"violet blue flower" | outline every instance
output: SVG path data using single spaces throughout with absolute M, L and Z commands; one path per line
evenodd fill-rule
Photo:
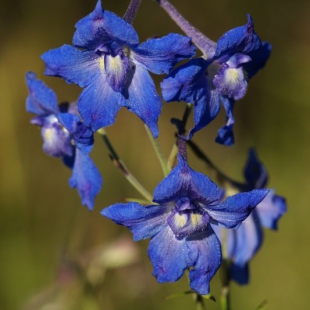
M 211 227 L 211 223 L 228 228 L 237 228 L 253 209 L 267 194 L 268 190 L 255 190 L 250 192 L 237 194 L 223 201 L 224 192 L 206 176 L 191 169 L 181 155 L 178 156 L 178 164 L 164 180 L 155 188 L 153 201 L 158 204 L 143 206 L 136 202 L 116 204 L 104 209 L 101 214 L 113 220 L 118 224 L 126 226 L 132 231 L 134 240 L 138 241 L 142 239 L 151 238 L 148 250 L 149 257 L 154 267 L 153 274 L 160 283 L 177 281 L 184 273 L 189 268 L 190 287 L 200 294 L 210 294 L 210 281 L 221 264 L 221 248 L 219 240 Z
M 189 138 L 197 131 L 209 124 L 219 113 L 221 101 L 226 111 L 227 118 L 226 123 L 219 131 L 216 140 L 219 143 L 226 145 L 234 145 L 233 127 L 234 123 L 233 109 L 235 101 L 243 98 L 246 92 L 249 79 L 260 69 L 264 66 L 269 57 L 271 48 L 270 44 L 261 41 L 255 32 L 252 17 L 248 15 L 248 21 L 246 25 L 235 28 L 227 32 L 220 38 L 216 44 L 209 43 L 204 45 L 207 50 L 203 50 L 204 55 L 208 55 L 208 59 L 200 58 L 193 59 L 172 71 L 163 81 L 161 85 L 163 97 L 167 102 L 178 101 L 184 101 L 195 105 L 194 114 L 194 125 L 189 134 Z
M 27 111 L 38 115 L 31 120 L 31 123 L 41 127 L 41 133 L 43 140 L 43 151 L 49 155 L 55 157 L 60 157 L 68 167 L 72 169 L 72 175 L 69 181 L 70 186 L 77 189 L 79 194 L 82 199 L 82 204 L 87 206 L 89 210 L 93 210 L 94 200 L 101 188 L 102 184 L 102 180 L 101 175 L 88 154 L 91 150 L 94 142 L 93 131 L 82 122 L 76 111 L 75 105 L 68 106 L 64 105 L 59 106 L 55 92 L 44 84 L 43 82 L 37 79 L 35 73 L 28 72 L 26 76 L 26 80 L 29 92 L 26 102 L 26 107 Z
M 154 83 L 148 71 L 157 74 L 168 73 L 177 62 L 194 56 L 195 48 L 192 44 L 190 38 L 177 34 L 170 34 L 162 38 L 152 39 L 140 44 L 137 34 L 132 25 L 113 13 L 102 9 L 100 0 L 98 0 L 95 10 L 76 24 L 76 31 L 73 38 L 73 46 L 67 45 L 49 51 L 43 54 L 42 58 L 46 65 L 45 74 L 64 78 L 69 83 L 74 83 L 84 88 L 78 100 L 78 109 L 86 125 L 92 127 L 94 131 L 102 127 L 112 125 L 115 121 L 116 116 L 121 107 L 125 107 L 137 115 L 150 129 L 155 137 L 159 136 L 157 123 L 161 110 L 161 100 L 157 93 Z
M 227 245 L 228 257 L 231 261 L 230 272 L 230 278 L 240 284 L 249 284 L 249 262 L 255 255 L 262 245 L 263 239 L 263 227 L 274 230 L 276 230 L 278 225 L 278 221 L 287 209 L 286 202 L 283 197 L 275 194 L 274 190 L 270 190 L 266 197 L 261 201 L 246 220 L 245 219 L 237 230 L 227 230 Z M 258 159 L 255 152 L 252 148 L 249 153 L 249 157 L 244 172 L 246 183 L 243 190 L 261 189 L 265 187 L 268 179 L 266 169 Z M 213 227 L 215 231 L 220 239 L 220 231 L 217 227 Z

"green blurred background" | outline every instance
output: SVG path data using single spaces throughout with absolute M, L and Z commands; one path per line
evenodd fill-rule
M 93 10 L 97 0 L 0 0 L 0 77 L 1 115 L 0 130 L 2 145 L 1 157 L 0 254 L 0 309 L 23 309 L 33 296 L 50 288 L 57 279 L 59 288 L 59 267 L 66 257 L 74 258 L 123 236 L 130 236 L 130 232 L 99 215 L 101 209 L 126 197 L 140 197 L 110 162 L 104 144 L 97 137 L 92 156 L 104 177 L 104 186 L 91 213 L 81 206 L 77 193 L 68 186 L 69 171 L 60 161 L 43 154 L 39 129 L 29 124 L 31 117 L 25 110 L 26 87 L 24 79 L 26 71 L 33 71 L 57 92 L 59 101 L 76 99 L 81 90 L 76 86 L 67 84 L 60 79 L 43 76 L 44 65 L 39 56 L 48 49 L 71 43 L 75 23 Z M 217 130 L 225 121 L 223 110 L 215 122 L 195 135 L 194 139 L 216 164 L 231 177 L 242 181 L 242 170 L 249 147 L 255 146 L 270 175 L 269 186 L 287 198 L 289 211 L 280 221 L 278 232 L 266 231 L 264 246 L 251 263 L 251 284 L 245 287 L 232 285 L 232 309 L 255 309 L 262 300 L 268 299 L 268 309 L 309 309 L 310 259 L 309 239 L 310 147 L 310 1 L 272 0 L 220 0 L 216 1 L 198 0 L 173 0 L 173 4 L 198 28 L 215 41 L 227 30 L 246 23 L 246 13 L 251 13 L 259 36 L 273 45 L 272 55 L 266 67 L 252 79 L 246 97 L 238 103 L 235 110 L 236 122 L 235 130 L 236 144 L 230 149 L 213 143 Z M 97 294 L 101 304 L 99 308 L 90 301 L 81 301 L 74 309 L 152 309 L 195 309 L 190 296 L 164 301 L 165 296 L 188 289 L 186 277 L 176 284 L 158 284 L 151 274 L 152 268 L 146 256 L 147 241 L 138 243 L 138 262 L 130 266 L 107 271 Z M 119 154 L 133 173 L 151 192 L 162 177 L 161 171 L 141 122 L 130 112 L 121 110 L 115 125 L 106 129 Z M 161 36 L 171 32 L 181 32 L 154 1 L 144 0 L 134 24 L 142 42 L 153 34 Z M 164 104 L 159 124 L 161 145 L 167 156 L 174 141 L 174 129 L 169 121 L 172 116 L 181 117 L 183 104 Z M 122 16 L 130 0 L 104 0 L 103 7 Z M 189 153 L 190 165 L 199 171 L 208 173 L 206 167 Z M 212 282 L 212 293 L 219 298 L 220 287 L 218 274 Z M 66 309 L 51 305 L 43 307 L 30 306 L 26 309 Z M 208 301 L 208 309 L 220 309 L 219 303 Z

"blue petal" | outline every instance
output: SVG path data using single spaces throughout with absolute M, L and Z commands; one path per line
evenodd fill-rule
M 270 56 L 271 50 L 271 46 L 270 44 L 266 42 L 262 42 L 262 44 L 260 48 L 256 50 L 249 53 L 250 58 L 251 56 L 252 61 L 247 63 L 243 65 L 243 67 L 247 74 L 247 78 L 249 79 L 257 73 L 257 71 L 258 71 L 264 67 L 266 63 Z
M 115 91 L 111 88 L 103 77 L 99 77 L 90 84 L 81 94 L 78 100 L 78 108 L 81 115 L 86 125 L 87 126 L 91 126 L 94 131 L 98 130 L 99 128 L 108 126 L 112 125 L 115 121 L 116 116 L 122 105 L 124 100 L 121 94 Z
M 144 206 L 134 202 L 124 204 L 115 204 L 102 210 L 101 213 L 104 216 L 112 220 L 118 224 L 123 225 L 129 228 L 133 234 L 133 237 L 135 241 L 152 237 L 156 234 L 161 230 L 167 226 L 167 220 L 169 209 L 158 205 Z
M 254 208 L 263 200 L 269 191 L 270 190 L 255 190 L 248 192 L 240 193 L 233 196 L 229 196 L 224 202 L 217 205 L 206 205 L 205 208 L 206 212 L 208 213 L 215 223 L 217 223 L 226 228 L 238 228 L 242 221 L 246 219 Z
M 99 76 L 103 74 L 103 70 L 101 69 L 103 60 L 100 56 L 93 52 L 82 51 L 72 46 L 68 45 L 63 45 L 62 47 L 55 49 L 50 50 L 42 55 L 41 57 L 45 63 L 46 67 L 44 73 L 47 75 L 56 76 L 64 78 L 68 83 L 73 83 L 77 84 L 81 87 L 84 87 L 88 85 Z
M 158 135 L 158 126 L 157 124 L 159 116 L 161 112 L 161 100 L 157 93 L 154 83 L 147 70 L 142 66 L 137 64 L 134 72 L 131 72 L 132 78 L 129 82 L 128 89 L 128 93 L 124 92 L 125 99 L 127 99 L 125 105 L 129 110 L 137 115 L 150 129 L 155 139 Z
M 71 136 L 74 140 L 75 146 L 81 150 L 83 152 L 87 154 L 91 151 L 94 141 L 93 135 L 93 131 L 83 123 L 81 122 L 79 117 L 77 115 L 69 113 L 58 113 L 57 117 L 59 121 L 69 132 Z
M 198 58 L 192 60 L 181 66 L 172 71 L 161 83 L 162 94 L 165 101 L 169 102 L 178 101 L 184 101 L 190 103 L 194 103 L 198 101 L 206 102 L 208 99 L 208 82 L 206 76 L 206 71 L 208 64 L 203 58 Z
M 275 194 L 273 190 L 271 190 L 267 196 L 263 199 L 261 203 L 258 204 L 256 209 L 261 223 L 264 227 L 271 229 L 276 230 L 278 225 L 277 226 L 278 221 L 285 212 L 286 214 L 287 208 L 285 199 L 281 196 Z
M 140 63 L 146 67 L 150 71 L 156 74 L 168 74 L 175 64 L 182 60 L 193 57 L 195 54 L 196 48 L 191 42 L 190 38 L 177 34 L 170 34 L 161 38 L 151 39 L 139 45 L 137 48 L 133 49 L 132 56 L 134 60 Z
M 216 235 L 213 231 L 210 225 L 208 225 L 207 230 L 201 233 L 195 235 L 187 239 L 188 254 L 191 260 L 191 268 L 189 273 L 190 285 L 191 289 L 202 295 L 209 294 L 210 292 L 210 282 L 213 277 L 220 266 L 221 262 L 221 246 L 219 241 Z
M 249 264 L 246 264 L 241 266 L 234 263 L 231 263 L 229 270 L 230 278 L 235 281 L 240 285 L 245 285 L 249 283 Z
M 154 268 L 153 274 L 159 283 L 168 282 L 175 282 L 182 276 L 189 265 L 188 264 L 188 252 L 185 239 L 181 240 L 177 240 L 174 234 L 168 225 L 153 237 L 151 239 L 148 250 L 148 254 Z
M 233 128 L 235 121 L 233 114 L 233 110 L 235 102 L 234 100 L 226 97 L 221 97 L 221 100 L 226 112 L 226 123 L 223 127 L 219 129 L 217 139 L 216 137 L 216 142 L 220 144 L 222 144 L 226 146 L 232 146 L 234 143 L 234 139 Z
M 261 246 L 263 241 L 263 231 L 258 218 L 256 210 L 253 210 L 251 214 L 244 220 L 238 229 L 231 229 L 227 230 L 227 244 L 228 256 L 233 262 L 239 266 L 243 266 L 247 264 L 254 256 Z
M 87 206 L 89 210 L 92 210 L 94 206 L 94 202 L 95 198 L 101 189 L 102 185 L 102 178 L 99 171 L 89 156 L 89 155 L 82 153 L 77 147 L 76 149 L 74 164 L 73 168 L 72 175 L 69 181 L 69 185 L 73 188 L 76 188 L 82 200 L 82 204 Z
M 94 11 L 79 21 L 75 26 L 77 30 L 76 31 L 73 38 L 73 43 L 75 46 L 84 48 L 90 50 L 95 49 L 101 45 L 105 45 L 114 41 L 121 45 L 125 44 L 132 45 L 137 45 L 139 42 L 138 35 L 132 26 L 123 19 L 111 12 L 102 9 L 101 2 L 102 1 L 98 0 Z
M 195 105 L 194 112 L 194 127 L 190 130 L 189 134 L 189 138 L 191 138 L 195 132 L 199 131 L 201 129 L 207 125 L 218 115 L 220 108 L 220 98 L 218 93 L 217 90 L 211 90 L 209 96 L 206 95 L 202 100 L 198 100 Z
M 253 189 L 256 188 L 265 188 L 268 180 L 268 175 L 266 169 L 263 164 L 259 161 L 258 157 L 254 149 L 250 149 L 248 155 L 248 159 L 244 169 L 244 176 L 249 187 Z
M 36 74 L 32 72 L 28 72 L 26 75 L 26 82 L 29 90 L 29 94 L 26 100 L 26 110 L 31 113 L 39 115 L 44 115 L 55 114 L 59 112 L 57 97 L 54 91 L 50 88 L 44 83 L 36 78 Z
M 155 188 L 154 193 L 154 197 L 153 201 L 161 204 L 170 202 L 178 200 L 179 198 L 186 197 L 193 201 L 197 200 L 205 204 L 212 203 L 220 201 L 223 196 L 223 191 L 214 183 L 206 176 L 200 173 L 196 172 L 190 168 L 185 160 L 179 154 L 178 160 L 178 164 L 164 180 Z
M 117 92 L 121 92 L 122 91 L 126 81 L 127 75 L 127 73 L 129 69 L 129 62 L 128 58 L 121 53 L 115 56 L 109 55 L 105 55 L 104 59 L 104 63 L 106 75 L 106 78 L 108 83 L 113 90 Z
M 215 58 L 220 58 L 226 55 L 230 55 L 236 53 L 249 53 L 254 50 L 256 50 L 261 47 L 261 42 L 259 38 L 256 34 L 254 30 L 254 25 L 251 16 L 247 15 L 248 22 L 246 25 L 238 27 L 228 31 L 218 40 L 217 45 L 216 51 L 214 57 Z

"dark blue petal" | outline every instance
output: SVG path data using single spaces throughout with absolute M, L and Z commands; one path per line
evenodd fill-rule
M 265 188 L 268 180 L 268 175 L 266 169 L 263 164 L 259 161 L 258 157 L 254 149 L 250 149 L 248 155 L 248 159 L 244 169 L 244 176 L 248 185 L 251 189 L 258 188 Z
M 208 83 L 206 75 L 206 71 L 208 64 L 203 58 L 198 58 L 192 60 L 181 66 L 172 71 L 161 83 L 162 94 L 165 101 L 169 102 L 178 101 L 184 101 L 188 103 L 194 103 L 199 101 L 205 102 L 209 99 L 208 96 Z
M 267 196 L 263 199 L 261 203 L 258 204 L 256 210 L 259 218 L 262 225 L 267 228 L 276 230 L 278 225 L 277 226 L 278 221 L 285 212 L 286 214 L 287 208 L 285 199 L 281 196 L 275 194 L 273 190 L 271 190 Z
M 168 282 L 175 282 L 182 276 L 189 265 L 188 264 L 188 252 L 185 239 L 181 240 L 177 240 L 174 234 L 168 225 L 159 232 L 153 237 L 151 239 L 148 250 L 148 254 L 154 268 L 153 274 L 159 283 Z
M 217 45 L 216 51 L 214 57 L 215 58 L 220 58 L 227 55 L 231 55 L 235 53 L 249 53 L 260 48 L 261 42 L 254 30 L 254 25 L 251 16 L 247 14 L 248 22 L 246 25 L 235 28 L 227 32 L 218 40 Z
M 226 146 L 232 146 L 234 143 L 234 139 L 233 128 L 235 121 L 233 114 L 233 110 L 235 102 L 234 100 L 226 97 L 221 97 L 221 100 L 226 112 L 226 124 L 222 127 L 219 129 L 217 139 L 216 137 L 216 142 L 220 144 L 222 144 Z
M 80 196 L 82 200 L 82 204 L 88 207 L 89 210 L 92 210 L 94 206 L 94 202 L 95 198 L 101 189 L 102 185 L 102 178 L 99 171 L 89 156 L 89 155 L 83 153 L 76 147 L 76 151 L 72 175 L 69 181 L 70 186 L 77 189 Z
M 187 239 L 188 254 L 191 261 L 191 268 L 189 273 L 190 285 L 191 289 L 202 295 L 209 294 L 210 292 L 210 282 L 212 278 L 220 266 L 221 262 L 221 246 L 219 241 L 216 235 L 213 231 L 210 225 L 208 225 L 207 230 L 201 233 L 195 235 Z
M 26 75 L 26 82 L 29 90 L 29 94 L 26 100 L 26 110 L 31 113 L 36 113 L 34 114 L 45 116 L 43 115 L 55 114 L 59 112 L 57 97 L 54 91 L 50 88 L 44 83 L 36 78 L 36 74 L 32 72 L 28 72 Z
M 105 55 L 104 60 L 105 69 L 107 82 L 113 90 L 117 92 L 121 92 L 122 91 L 126 81 L 128 69 L 129 69 L 129 62 L 128 58 L 121 53 L 115 56 L 109 55 Z
M 128 93 L 124 92 L 125 99 L 127 99 L 125 105 L 129 110 L 137 115 L 150 129 L 155 139 L 158 135 L 158 126 L 157 124 L 159 116 L 161 112 L 161 100 L 157 93 L 154 83 L 147 70 L 142 66 L 137 64 L 134 71 L 130 73 L 132 77 L 131 81 L 127 81 L 131 84 L 128 85 Z
M 198 131 L 207 125 L 218 115 L 220 108 L 220 97 L 217 90 L 211 90 L 208 97 L 207 93 L 206 92 L 205 97 L 200 100 L 197 101 L 194 108 L 194 127 L 190 130 L 189 137 L 190 138 L 192 137 L 194 133 Z
M 152 237 L 167 226 L 167 222 L 166 221 L 169 214 L 169 209 L 158 205 L 144 206 L 134 202 L 124 204 L 115 204 L 102 210 L 101 213 L 104 216 L 112 220 L 118 224 L 123 225 L 129 228 L 133 234 L 133 237 L 135 241 Z
M 168 74 L 175 64 L 182 60 L 193 57 L 195 54 L 196 48 L 191 42 L 190 38 L 177 34 L 170 34 L 161 38 L 151 39 L 139 45 L 137 48 L 133 49 L 132 56 L 134 60 L 142 64 L 150 71 L 156 74 Z
M 262 42 L 262 44 L 260 48 L 256 50 L 249 53 L 248 55 L 251 57 L 252 61 L 247 63 L 243 65 L 243 67 L 247 74 L 247 78 L 249 79 L 257 73 L 257 71 L 263 68 L 269 58 L 271 51 L 271 46 L 270 44 L 266 42 Z
M 241 266 L 234 263 L 231 263 L 229 270 L 230 278 L 235 281 L 240 285 L 245 285 L 249 283 L 249 264 L 246 264 Z
M 112 125 L 115 121 L 116 116 L 122 105 L 124 100 L 121 94 L 115 91 L 109 86 L 104 77 L 99 77 L 90 84 L 81 94 L 78 100 L 78 105 L 79 111 L 84 121 L 86 126 L 91 126 L 94 131 L 98 130 L 99 128 L 108 126 Z
M 217 205 L 206 205 L 205 208 L 206 211 L 215 222 L 226 228 L 238 228 L 242 221 L 246 219 L 254 208 L 263 200 L 269 191 L 270 190 L 254 190 L 249 192 L 240 193 L 233 196 L 229 196 L 225 201 Z
M 63 45 L 62 47 L 55 49 L 50 50 L 42 55 L 41 57 L 45 63 L 46 67 L 44 73 L 47 75 L 56 76 L 64 78 L 68 83 L 73 83 L 77 84 L 81 87 L 84 87 L 88 85 L 100 75 L 104 74 L 104 66 L 103 59 L 94 52 L 82 51 L 72 46 L 68 45 Z
M 111 12 L 102 9 L 101 2 L 102 1 L 98 0 L 97 4 L 93 12 L 80 20 L 75 26 L 77 30 L 76 31 L 73 38 L 73 44 L 78 47 L 81 47 L 90 50 L 95 49 L 101 45 L 108 44 L 115 41 L 119 44 L 136 45 L 139 43 L 138 35 L 132 26 L 123 19 Z
M 69 113 L 58 113 L 57 117 L 59 121 L 69 132 L 71 136 L 74 141 L 76 147 L 80 149 L 83 152 L 87 154 L 91 151 L 94 141 L 93 135 L 93 131 L 82 122 L 81 122 L 79 117 L 77 115 Z
M 228 256 L 233 262 L 239 266 L 243 266 L 247 264 L 254 256 L 261 246 L 263 241 L 263 231 L 255 209 L 241 224 L 238 229 L 230 229 L 226 231 L 227 235 L 227 246 Z
M 186 197 L 193 201 L 197 200 L 205 204 L 210 204 L 217 202 L 221 200 L 223 196 L 223 191 L 214 183 L 206 176 L 200 173 L 196 172 L 190 168 L 185 160 L 179 155 L 178 160 L 178 164 L 164 180 L 155 188 L 154 193 L 154 197 L 153 201 L 161 204 L 170 202 L 178 200 L 179 198 Z

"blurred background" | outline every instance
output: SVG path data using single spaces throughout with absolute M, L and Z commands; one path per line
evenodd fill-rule
M 59 101 L 75 101 L 81 91 L 77 86 L 66 84 L 62 79 L 43 76 L 44 65 L 39 56 L 47 50 L 71 43 L 75 23 L 94 9 L 97 0 L 18 0 L 12 1 L 0 0 L 0 78 L 1 112 L 0 132 L 2 144 L 0 156 L 0 214 L 0 309 L 56 309 L 102 309 L 106 310 L 139 309 L 195 309 L 190 295 L 166 301 L 165 297 L 188 289 L 186 277 L 174 284 L 158 284 L 152 274 L 152 267 L 147 258 L 146 252 L 148 241 L 133 243 L 129 231 L 102 217 L 99 213 L 104 207 L 128 197 L 141 198 L 113 165 L 101 140 L 97 137 L 92 156 L 104 179 L 104 186 L 97 199 L 94 211 L 90 212 L 81 205 L 77 192 L 68 186 L 69 171 L 59 159 L 52 158 L 43 153 L 40 130 L 29 123 L 31 116 L 24 110 L 27 91 L 24 78 L 27 71 L 33 71 L 57 92 Z M 242 170 L 250 147 L 255 147 L 270 176 L 269 186 L 287 198 L 288 212 L 280 221 L 278 232 L 265 231 L 265 240 L 262 248 L 251 263 L 251 283 L 245 287 L 232 284 L 232 309 L 254 309 L 264 300 L 268 300 L 268 309 L 305 309 L 309 307 L 310 259 L 309 237 L 310 149 L 310 1 L 273 0 L 220 0 L 216 1 L 198 0 L 171 0 L 174 5 L 198 28 L 215 41 L 227 30 L 246 23 L 246 13 L 252 14 L 257 32 L 262 40 L 269 41 L 273 47 L 271 57 L 266 67 L 251 80 L 246 97 L 236 104 L 235 147 L 229 148 L 218 145 L 214 142 L 218 128 L 226 121 L 223 111 L 212 124 L 195 135 L 194 140 L 223 171 L 233 178 L 242 181 Z M 124 109 L 120 113 L 114 126 L 106 129 L 117 151 L 132 172 L 151 193 L 162 177 L 161 170 L 141 122 L 136 116 Z M 154 1 L 144 0 L 134 24 L 141 42 L 154 35 L 162 36 L 170 32 L 182 33 Z M 159 121 L 160 135 L 159 140 L 167 157 L 174 142 L 174 129 L 170 122 L 170 117 L 181 117 L 184 106 L 180 103 L 163 104 L 163 113 Z M 103 7 L 122 16 L 130 0 L 104 0 Z M 190 166 L 199 171 L 207 173 L 206 166 L 189 153 Z M 218 299 L 220 290 L 219 278 L 217 274 L 211 283 L 212 294 Z M 207 309 L 220 309 L 219 302 L 207 301 Z M 88 278 L 88 286 L 80 284 L 80 278 Z M 163 77 L 156 77 L 157 85 Z

